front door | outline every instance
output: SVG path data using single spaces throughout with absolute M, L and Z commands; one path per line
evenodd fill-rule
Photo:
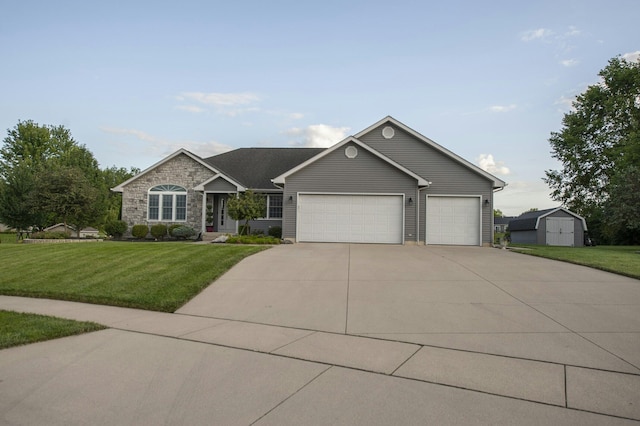
M 228 195 L 218 195 L 218 218 L 217 216 L 218 227 L 217 232 L 223 232 L 236 233 L 236 222 L 229 217 L 228 212 L 227 203 L 228 199 Z

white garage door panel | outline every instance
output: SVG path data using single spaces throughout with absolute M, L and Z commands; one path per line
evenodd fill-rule
M 344 242 L 367 243 L 402 243 L 403 227 L 403 209 L 402 196 L 396 195 L 333 195 L 301 194 L 298 198 L 298 226 L 297 237 L 298 241 L 311 242 Z
M 428 196 L 427 201 L 426 221 L 427 233 L 426 240 L 428 244 L 463 245 L 480 245 L 480 202 L 478 197 L 442 197 Z

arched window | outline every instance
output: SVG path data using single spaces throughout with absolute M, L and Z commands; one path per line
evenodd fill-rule
M 148 221 L 160 221 L 177 222 L 186 221 L 186 215 L 187 211 L 186 204 L 186 200 L 187 192 L 185 188 L 175 185 L 158 185 L 151 188 L 148 195 Z

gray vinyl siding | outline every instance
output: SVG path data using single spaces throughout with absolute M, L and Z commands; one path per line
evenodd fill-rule
M 400 194 L 405 194 L 405 198 L 417 199 L 417 180 L 360 147 L 351 143 L 343 146 L 286 178 L 283 203 L 284 214 L 283 225 L 283 238 L 296 238 L 297 192 L 308 193 L 383 194 L 387 193 Z M 405 222 L 404 237 L 405 241 L 415 241 L 416 210 L 414 202 L 412 206 L 405 204 Z M 349 146 L 354 146 L 359 150 L 356 158 L 350 159 L 345 156 L 345 149 Z
M 237 192 L 236 186 L 230 183 L 222 178 L 218 178 L 213 181 L 209 183 L 204 186 L 205 191 L 210 192 L 216 192 L 233 193 Z
M 432 183 L 427 189 L 421 191 L 420 204 L 420 241 L 425 241 L 426 218 L 425 211 L 426 195 L 473 195 L 482 197 L 482 243 L 489 244 L 493 242 L 493 225 L 492 221 L 493 205 L 493 182 L 480 174 L 475 172 L 466 165 L 458 162 L 411 135 L 400 128 L 386 122 L 358 139 Z M 382 129 L 387 126 L 394 127 L 395 135 L 390 139 L 385 139 L 382 135 Z M 489 200 L 489 206 L 484 204 L 484 200 Z
M 534 230 L 529 230 L 527 231 L 515 231 L 511 232 L 511 242 L 521 244 L 539 244 L 537 238 L 537 232 Z

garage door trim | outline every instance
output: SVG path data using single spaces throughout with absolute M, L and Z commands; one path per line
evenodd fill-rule
M 305 242 L 300 239 L 300 196 L 311 195 L 342 196 L 388 196 L 401 197 L 402 201 L 401 202 L 402 207 L 401 216 L 401 224 L 402 222 L 400 233 L 401 240 L 398 244 L 404 245 L 405 241 L 406 193 L 373 193 L 365 192 L 367 193 L 359 192 L 296 192 L 296 240 L 300 242 Z
M 482 215 L 483 211 L 482 202 L 482 195 L 475 195 L 453 194 L 426 194 L 425 217 L 425 244 L 429 246 L 428 231 L 429 233 L 428 225 L 429 217 L 428 219 L 429 198 L 468 198 L 477 200 L 478 214 L 478 232 L 476 236 L 478 243 L 473 245 L 482 246 Z

